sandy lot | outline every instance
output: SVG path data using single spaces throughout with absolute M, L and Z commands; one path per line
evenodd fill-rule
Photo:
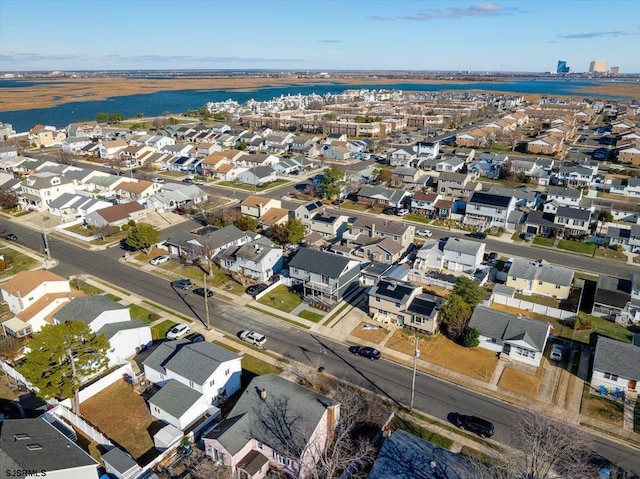
M 7 111 L 50 107 L 66 103 L 105 99 L 109 97 L 188 89 L 219 89 L 247 91 L 263 87 L 274 87 L 290 85 L 355 84 L 389 85 L 404 81 L 426 84 L 441 83 L 466 83 L 458 80 L 430 80 L 398 77 L 386 78 L 374 78 L 365 76 L 334 78 L 305 78 L 293 76 L 274 77 L 270 76 L 228 76 L 182 77 L 170 79 L 147 79 L 112 77 L 96 78 L 69 78 L 35 79 L 42 84 L 29 87 L 3 88 L 0 103 L 0 111 Z M 582 90 L 584 94 L 595 95 L 599 94 L 618 95 L 640 98 L 640 84 L 612 83 Z M 529 101 L 541 95 L 525 95 Z

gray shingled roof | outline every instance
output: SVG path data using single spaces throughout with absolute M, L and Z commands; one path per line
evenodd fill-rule
M 564 206 L 557 207 L 556 217 L 566 217 L 586 221 L 590 221 L 591 214 L 590 210 L 585 209 L 581 209 Z
M 203 396 L 200 393 L 194 390 L 174 379 L 170 379 L 160 390 L 149 399 L 149 403 L 154 405 L 176 418 L 179 418 Z
M 452 237 L 447 240 L 443 247 L 443 251 L 448 251 L 456 253 L 468 254 L 472 255 L 476 255 L 480 249 L 483 245 L 483 243 L 464 239 L 455 237 Z
M 89 324 L 97 318 L 101 314 L 107 311 L 111 311 L 124 310 L 129 311 L 128 307 L 120 304 L 104 296 L 96 295 L 92 296 L 74 298 L 54 315 L 55 319 L 60 322 L 64 322 L 76 320 L 82 321 Z
M 273 407 L 278 403 L 286 403 L 287 422 L 291 422 L 296 417 L 295 427 L 306 442 L 325 414 L 327 407 L 337 405 L 335 401 L 302 386 L 273 374 L 266 374 L 253 379 L 225 420 L 204 437 L 218 440 L 223 447 L 231 454 L 236 454 L 253 438 L 269 446 L 277 451 L 286 451 L 286 437 L 276 435 L 259 419 L 266 416 L 265 408 Z M 266 394 L 266 399 L 262 400 L 259 393 L 264 390 Z
M 98 463 L 90 456 L 82 450 L 72 441 L 43 419 L 39 418 L 11 419 L 6 419 L 0 423 L 0 450 L 22 469 L 29 470 L 42 470 L 50 472 L 87 466 L 93 466 L 98 467 Z M 37 444 L 42 448 L 37 450 L 28 450 L 27 445 Z M 26 434 L 29 438 L 22 440 L 16 440 L 16 435 Z M 10 466 L 4 460 L 2 466 Z
M 571 198 L 580 198 L 581 194 L 581 189 L 563 187 L 557 186 L 553 186 L 549 189 L 548 196 L 563 196 Z
M 598 278 L 595 297 L 595 302 L 601 304 L 612 306 L 619 308 L 624 308 L 631 298 L 632 287 L 632 281 L 628 279 L 614 277 L 608 275 L 600 274 Z
M 186 340 L 168 341 L 163 343 L 144 360 L 143 365 L 163 374 L 167 371 L 171 371 L 200 385 L 209 379 L 222 363 L 240 358 L 237 354 L 209 342 L 192 343 Z
M 331 278 L 339 278 L 351 260 L 342 256 L 334 254 L 302 247 L 296 254 L 294 258 L 290 261 L 289 266 L 313 273 L 327 276 Z
M 502 340 L 506 342 L 515 341 L 522 341 L 529 345 L 531 348 L 541 352 L 545 344 L 549 328 L 549 324 L 544 322 L 522 318 L 490 308 L 479 306 L 475 308 L 468 327 L 473 327 L 477 329 L 481 335 Z
M 513 276 L 519 279 L 532 280 L 537 280 L 556 285 L 567 286 L 571 286 L 574 274 L 573 270 L 553 265 L 542 259 L 536 261 L 532 261 L 521 258 L 515 258 L 508 272 L 509 276 Z
M 101 456 L 102 460 L 107 463 L 121 474 L 125 473 L 132 469 L 139 468 L 139 466 L 130 455 L 117 447 L 113 448 Z
M 151 327 L 146 323 L 135 318 L 129 319 L 131 320 L 114 323 L 105 324 L 101 329 L 97 331 L 97 334 L 104 334 L 107 339 L 109 340 L 119 332 L 122 331 L 147 327 Z
M 600 336 L 597 341 L 593 369 L 614 374 L 622 378 L 640 380 L 640 347 L 635 345 Z

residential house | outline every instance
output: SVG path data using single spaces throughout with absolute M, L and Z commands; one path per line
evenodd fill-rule
M 613 201 L 610 205 L 610 209 L 613 216 L 613 221 L 636 224 L 640 224 L 640 205 L 630 202 L 625 202 Z
M 438 313 L 440 306 L 440 302 L 436 297 L 422 293 L 422 287 L 405 282 L 382 277 L 370 289 L 368 295 L 368 302 L 369 314 L 372 318 L 385 324 L 393 324 L 403 327 L 409 327 L 428 334 L 437 334 L 439 327 Z
M 418 214 L 431 217 L 435 215 L 435 205 L 438 200 L 442 199 L 440 193 L 424 193 L 421 191 L 417 191 L 411 198 L 411 212 L 414 214 Z
M 133 145 L 127 146 L 119 151 L 119 156 L 127 165 L 131 167 L 136 166 L 143 166 L 142 158 L 151 153 L 155 153 L 155 149 L 143 144 L 141 145 Z
M 419 274 L 427 270 L 449 271 L 450 272 L 472 274 L 479 268 L 483 260 L 486 244 L 481 242 L 468 240 L 463 238 L 452 237 L 445 241 L 433 240 L 426 241 L 422 247 L 418 250 L 413 266 L 413 270 Z
M 632 147 L 620 150 L 618 154 L 618 163 L 629 163 L 635 166 L 640 165 L 640 148 L 636 147 Z
M 397 429 L 385 437 L 380 450 L 367 479 L 466 479 L 474 477 L 483 477 L 478 474 L 482 467 L 465 455 L 451 452 L 428 441 L 411 434 L 401 429 Z
M 527 142 L 527 153 L 534 154 L 554 155 L 560 151 L 564 143 L 563 138 L 552 134 L 548 134 Z
M 249 242 L 255 239 L 256 235 L 250 232 L 243 232 L 234 225 L 230 225 L 219 229 L 201 234 L 197 234 L 186 231 L 179 232 L 165 241 L 165 245 L 171 255 L 184 256 L 192 260 L 197 258 L 207 253 L 212 259 L 225 249 L 235 246 L 239 246 Z
M 490 141 L 495 138 L 496 134 L 493 128 L 476 128 L 472 130 L 456 135 L 456 146 L 473 148 L 478 147 L 485 147 L 488 143 Z
M 626 179 L 613 179 L 610 185 L 609 192 L 613 194 L 617 194 L 634 198 L 640 198 L 640 178 L 628 178 Z
M 0 140 L 5 141 L 8 139 L 12 136 L 16 134 L 16 132 L 13 128 L 12 124 L 1 122 L 0 123 Z
M 508 161 L 509 157 L 506 155 L 501 155 L 494 153 L 481 153 L 478 160 L 472 162 L 468 165 L 467 172 L 476 176 L 477 177 L 484 177 L 488 179 L 499 179 L 502 172 L 503 165 Z
M 60 130 L 53 126 L 41 125 L 37 125 L 29 130 L 29 140 L 32 145 L 39 148 L 48 148 L 62 143 L 66 137 L 66 133 L 64 131 Z
M 555 213 L 548 213 L 540 211 L 530 211 L 524 222 L 524 232 L 547 237 L 555 237 L 558 233 L 563 231 L 564 229 L 563 225 L 556 224 L 554 221 L 555 217 Z
M 457 172 L 461 170 L 465 164 L 465 160 L 461 158 L 457 157 L 445 157 L 436 163 L 436 171 L 443 172 Z
M 120 152 L 127 148 L 128 145 L 126 141 L 122 139 L 116 139 L 118 140 L 104 141 L 99 144 L 99 154 L 100 158 L 112 160 L 120 157 Z
M 437 192 L 444 196 L 459 197 L 467 197 L 473 191 L 480 190 L 482 186 L 481 184 L 472 181 L 472 176 L 473 175 L 453 172 L 442 172 L 438 179 Z
M 480 337 L 480 347 L 505 355 L 514 360 L 536 367 L 540 365 L 548 338 L 551 330 L 551 324 L 540 321 L 523 318 L 484 306 L 477 306 L 474 311 L 467 327 L 478 330 Z
M 277 180 L 276 170 L 268 166 L 259 166 L 249 169 L 245 169 L 237 174 L 236 178 L 241 183 L 259 186 L 271 183 Z
M 640 382 L 640 346 L 623 342 L 603 336 L 598 336 L 595 351 L 590 386 L 597 391 L 603 390 L 613 394 L 620 391 L 623 396 L 630 391 L 638 392 L 638 382 Z
M 593 181 L 594 173 L 594 169 L 579 165 L 564 165 L 566 166 L 561 166 L 558 172 L 555 176 L 555 181 L 557 185 L 572 188 L 588 188 Z
M 156 146 L 156 148 L 159 152 L 178 157 L 190 157 L 193 149 L 194 151 L 194 146 L 190 144 L 177 143 L 175 144 L 167 144 L 161 147 Z
M 44 210 L 48 207 L 49 203 L 65 193 L 74 193 L 74 183 L 61 175 L 45 172 L 41 173 L 34 173 L 21 182 L 19 195 L 21 204 L 23 209 L 35 209 L 40 211 Z
M 147 198 L 147 208 L 159 211 L 170 211 L 177 207 L 190 207 L 201 203 L 207 200 L 208 196 L 203 190 L 194 185 L 173 183 L 167 183 L 162 186 L 159 192 Z
M 4 145 L 0 146 L 0 160 L 3 160 L 9 158 L 14 158 L 18 157 L 18 150 L 16 146 L 14 145 Z
M 199 158 L 205 158 L 216 152 L 222 151 L 221 146 L 216 143 L 208 143 L 202 142 L 196 145 L 195 156 Z
M 572 188 L 557 186 L 551 186 L 547 195 L 547 202 L 554 202 L 559 205 L 564 206 L 568 206 L 579 207 L 582 199 L 582 190 L 576 188 Z
M 145 203 L 147 199 L 158 192 L 161 188 L 160 184 L 146 180 L 140 180 L 136 181 L 130 181 L 121 183 L 114 189 L 118 198 L 130 201 L 136 201 L 140 203 Z
M 7 476 L 31 478 L 41 476 L 50 479 L 98 479 L 99 475 L 98 471 L 99 463 L 75 443 L 76 434 L 69 427 L 45 414 L 37 418 L 5 419 L 0 423 L 0 455 L 3 471 Z
M 468 201 L 463 222 L 465 225 L 472 225 L 484 229 L 493 227 L 506 228 L 509 217 L 515 209 L 516 201 L 515 197 L 479 191 L 474 191 Z
M 105 296 L 95 295 L 74 298 L 53 314 L 54 324 L 60 324 L 71 321 L 81 321 L 87 324 L 93 333 L 97 335 L 104 334 L 109 343 L 110 348 L 107 354 L 110 366 L 120 365 L 126 362 L 126 359 L 136 354 L 137 348 L 149 346 L 152 342 L 151 329 L 149 324 L 135 318 L 131 318 L 129 306 L 122 305 Z
M 319 304 L 325 307 L 333 307 L 358 286 L 359 268 L 361 262 L 330 253 L 302 248 L 296 254 L 289 264 L 289 275 L 295 285 L 301 287 L 305 299 L 313 304 Z
M 243 215 L 259 218 L 271 209 L 274 208 L 281 208 L 281 200 L 273 199 L 264 196 L 254 195 L 249 195 L 240 203 L 241 211 Z
M 63 222 L 79 217 L 83 217 L 94 211 L 112 206 L 112 203 L 77 194 L 65 193 L 49 203 L 48 210 L 51 215 L 61 217 Z
M 511 196 L 516 199 L 515 206 L 518 207 L 522 207 L 531 210 L 535 210 L 541 202 L 540 192 L 534 189 L 525 187 L 509 188 L 495 185 L 491 185 L 487 192 L 504 196 Z
M 555 215 L 554 222 L 557 225 L 561 225 L 564 229 L 564 234 L 572 236 L 584 236 L 588 234 L 591 224 L 591 211 L 587 209 L 582 209 L 565 206 L 558 207 Z
M 404 208 L 404 203 L 406 198 L 410 197 L 410 193 L 406 191 L 389 188 L 379 185 L 364 185 L 360 190 L 357 195 L 358 202 L 364 203 L 373 206 L 387 207 Z
M 553 297 L 557 299 L 566 299 L 570 296 L 574 272 L 573 270 L 554 265 L 542 259 L 534 261 L 521 258 L 514 258 L 508 272 L 506 285 L 513 288 L 521 294 L 530 295 L 534 294 L 544 296 Z
M 593 306 L 591 314 L 622 324 L 626 325 L 630 322 L 636 322 L 640 321 L 640 274 L 633 274 L 628 278 L 619 278 L 603 274 L 599 274 Z
M 263 237 L 258 237 L 252 241 L 241 245 L 235 245 L 227 248 L 217 255 L 215 259 L 219 264 L 222 269 L 262 282 L 267 282 L 275 275 L 280 273 L 283 265 L 283 248 L 274 244 L 270 239 Z
M 96 138 L 102 136 L 102 129 L 100 125 L 95 121 L 90 121 L 88 122 L 72 123 L 66 127 L 66 132 L 68 137 L 91 138 Z
M 312 218 L 319 212 L 324 211 L 324 207 L 323 203 L 319 200 L 313 200 L 299 206 L 291 212 L 291 217 L 300 220 L 308 231 L 311 227 Z
M 0 286 L 3 301 L 7 304 L 8 309 L 14 316 L 2 323 L 2 328 L 5 334 L 20 338 L 39 331 L 44 326 L 50 323 L 50 314 L 63 304 L 71 300 L 72 294 L 68 280 L 47 270 L 39 270 L 37 271 L 24 271 L 18 273 Z
M 267 151 L 271 153 L 283 153 L 289 149 L 289 146 L 294 136 L 292 133 L 270 133 L 264 137 L 264 146 Z
M 389 162 L 391 166 L 402 167 L 409 167 L 418 156 L 417 152 L 411 147 L 399 147 L 389 154 Z
M 174 426 L 183 431 L 209 411 L 213 410 L 212 406 L 219 406 L 241 388 L 241 356 L 226 349 L 206 341 L 195 343 L 185 340 L 163 341 L 143 362 L 145 378 L 162 388 L 149 399 L 149 408 L 153 416 Z
M 113 447 L 109 450 L 100 456 L 101 459 L 104 464 L 105 471 L 112 476 L 114 476 L 118 479 L 132 479 L 138 477 L 141 473 L 142 469 L 130 455 L 118 447 Z
M 263 214 L 259 219 L 261 224 L 264 229 L 268 229 L 272 226 L 278 224 L 285 224 L 288 220 L 290 215 L 290 211 L 286 209 L 280 208 L 271 208 Z
M 125 177 L 108 174 L 100 172 L 96 172 L 95 174 L 86 178 L 84 184 L 85 191 L 97 194 L 104 197 L 111 198 L 115 198 L 116 192 L 116 188 L 122 183 L 131 181 L 131 179 Z
M 278 157 L 274 155 L 263 153 L 253 153 L 251 154 L 245 154 L 238 157 L 235 161 L 236 165 L 249 168 L 272 167 L 280 161 Z
M 411 189 L 419 188 L 425 185 L 426 180 L 428 177 L 424 176 L 422 172 L 416 168 L 399 166 L 392 171 L 392 183 L 402 188 Z
M 336 215 L 325 213 L 323 208 L 323 211 L 321 211 L 312 216 L 309 228 L 310 233 L 317 233 L 326 239 L 332 239 L 334 238 L 341 239 L 344 232 L 347 230 L 348 216 L 344 215 Z
M 120 226 L 132 220 L 137 222 L 146 216 L 145 208 L 141 204 L 136 201 L 132 201 L 127 203 L 122 203 L 94 211 L 85 216 L 85 223 L 99 227 L 108 225 L 115 226 Z
M 415 232 L 415 226 L 410 224 L 378 218 L 363 216 L 359 216 L 352 225 L 350 231 L 344 233 L 343 237 L 348 243 L 364 244 L 369 243 L 366 238 L 374 239 L 379 238 L 389 238 L 406 248 L 413 243 Z
M 254 377 L 226 418 L 215 428 L 203 436 L 205 453 L 217 463 L 230 468 L 234 477 L 248 479 L 264 479 L 270 467 L 280 470 L 292 477 L 308 478 L 310 469 L 314 466 L 329 443 L 340 418 L 340 404 L 325 396 L 274 374 L 268 374 Z M 295 424 L 295 431 L 284 428 L 274 429 L 266 418 L 276 410 L 280 411 L 278 420 L 285 424 Z M 300 444 L 292 451 L 292 441 Z
M 608 226 L 605 239 L 605 244 L 613 248 L 620 246 L 625 251 L 629 251 L 634 252 L 640 245 L 640 225 L 632 225 L 630 228 L 613 226 Z

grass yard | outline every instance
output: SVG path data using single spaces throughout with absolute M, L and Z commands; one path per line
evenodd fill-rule
M 72 287 L 76 289 L 81 291 L 88 296 L 99 295 L 103 294 L 104 292 L 103 290 L 86 282 L 81 282 L 78 286 L 78 282 L 72 281 L 70 283 Z
M 124 448 L 134 459 L 138 459 L 154 448 L 152 436 L 162 427 L 161 423 L 153 418 L 145 401 L 142 396 L 136 393 L 131 386 L 123 381 L 119 381 L 81 404 L 81 413 L 93 425 L 106 435 Z
M 105 296 L 108 298 L 116 302 L 118 302 L 122 300 L 123 299 L 119 297 L 110 293 L 106 294 Z
M 350 335 L 364 340 L 370 342 L 378 344 L 382 342 L 389 332 L 388 330 L 380 326 L 377 327 L 377 329 L 363 329 L 364 326 L 370 323 L 361 322 L 358 326 L 351 331 Z
M 365 211 L 370 208 L 369 207 L 369 206 L 361 203 L 355 202 L 351 200 L 345 200 L 344 202 L 340 204 L 340 208 L 343 209 L 358 211 L 363 212 L 361 211 Z
M 290 291 L 285 285 L 280 285 L 257 301 L 261 304 L 275 308 L 281 311 L 289 313 L 299 305 L 302 301 L 299 295 Z
M 511 240 L 513 241 L 520 242 L 524 241 L 522 237 L 521 238 L 521 233 L 517 232 L 516 232 L 511 236 Z
M 164 311 L 174 316 L 179 318 L 188 323 L 194 322 L 193 321 L 193 319 L 183 315 L 174 312 L 168 309 L 154 303 L 151 303 L 147 301 L 143 301 L 143 302 L 152 306 L 159 310 Z
M 135 304 L 129 305 L 130 311 L 132 317 L 140 320 L 146 323 L 151 323 L 159 319 L 160 315 L 149 310 L 139 305 Z
M 537 236 L 533 239 L 532 243 L 536 245 L 543 246 L 552 247 L 554 244 L 555 240 L 554 238 L 550 238 L 539 236 Z
M 93 229 L 83 227 L 82 224 L 76 224 L 68 227 L 64 229 L 70 232 L 80 235 L 80 236 L 89 237 L 93 235 Z
M 269 374 L 279 374 L 283 371 L 281 369 L 269 363 L 248 354 L 242 355 L 242 368 L 257 376 Z
M 391 425 L 394 430 L 400 429 L 430 442 L 448 450 L 453 446 L 453 440 L 431 431 L 414 422 L 410 422 L 397 416 L 392 420 Z
M 593 418 L 610 423 L 618 427 L 623 427 L 624 407 L 622 403 L 610 400 L 591 393 L 589 384 L 585 384 L 583 394 L 580 413 Z
M 636 264 L 640 264 L 640 254 L 636 255 L 633 259 L 633 263 Z
M 543 368 L 539 367 L 537 372 L 535 375 L 529 374 L 525 372 L 510 368 L 506 368 L 503 372 L 498 383 L 499 387 L 507 390 L 516 393 L 532 398 L 534 398 L 537 392 L 540 382 L 542 376 Z
M 273 188 L 280 187 L 291 182 L 287 180 L 277 180 L 272 182 L 254 187 L 254 185 L 224 181 L 218 182 L 217 185 L 224 186 L 246 191 L 252 192 L 256 191 L 257 192 L 264 191 Z
M 494 352 L 479 348 L 466 348 L 455 343 L 442 335 L 432 337 L 422 336 L 419 346 L 421 357 L 424 360 L 475 379 L 487 382 L 489 381 L 497 364 L 497 358 Z M 413 355 L 415 344 L 413 335 L 402 330 L 398 330 L 391 338 L 385 346 L 411 356 Z
M 170 320 L 166 320 L 156 325 L 151 328 L 152 335 L 152 339 L 155 340 L 164 339 L 166 336 L 166 334 L 176 323 Z
M 404 217 L 406 221 L 407 220 L 416 222 L 421 223 L 428 224 L 432 221 L 430 219 L 424 216 L 415 214 L 408 214 Z
M 7 257 L 11 259 L 11 266 L 0 273 L 0 279 L 15 275 L 20 272 L 33 269 L 39 265 L 39 261 L 32 258 L 9 247 L 2 247 L 0 250 L 0 254 L 5 255 L 5 262 Z
M 626 262 L 627 260 L 627 256 L 624 252 L 615 250 L 611 248 L 605 247 L 597 247 L 595 253 L 595 257 L 610 259 Z
M 302 310 L 298 315 L 298 317 L 300 317 L 309 321 L 316 323 L 320 322 L 325 316 L 316 312 L 308 310 Z
M 545 296 L 534 294 L 528 295 L 524 295 L 520 293 L 515 293 L 514 297 L 521 300 L 543 305 L 559 309 L 560 304 L 560 300 L 552 297 Z
M 577 253 L 588 254 L 593 254 L 596 247 L 595 243 L 586 243 L 578 241 L 568 240 L 563 240 L 558 243 L 558 248 Z

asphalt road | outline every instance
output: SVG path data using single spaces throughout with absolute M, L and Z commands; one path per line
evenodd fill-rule
M 326 372 L 378 393 L 399 404 L 408 404 L 410 399 L 411 369 L 386 360 L 372 361 L 351 355 L 346 346 L 313 334 L 249 309 L 227 304 L 212 297 L 210 301 L 210 325 L 233 336 L 243 329 L 256 329 L 268 337 L 267 349 L 286 355 L 306 364 L 317 366 L 321 357 Z M 204 299 L 189 292 L 185 294 L 172 290 L 168 281 L 116 261 L 123 253 L 116 248 L 90 252 L 50 236 L 49 241 L 52 257 L 60 262 L 53 271 L 63 276 L 85 273 L 101 278 L 121 288 L 200 320 L 204 324 Z M 508 445 L 512 440 L 510 432 L 517 421 L 520 409 L 511 405 L 423 374 L 417 373 L 414 408 L 443 420 L 450 420 L 455 413 L 472 414 L 487 418 L 495 424 L 495 440 Z M 626 469 L 640 473 L 640 456 L 637 450 L 594 436 L 596 453 Z M 42 249 L 42 234 L 36 231 L 19 225 L 12 225 L 11 229 L 18 237 L 20 243 L 37 251 Z

